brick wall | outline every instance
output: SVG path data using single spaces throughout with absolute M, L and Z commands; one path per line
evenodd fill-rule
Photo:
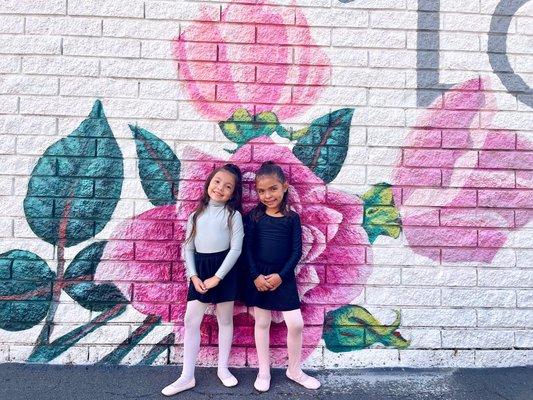
M 533 5 L 529 1 L 403 0 L 297 0 L 293 6 L 281 1 L 3 0 L 0 9 L 0 362 L 167 364 L 181 362 L 186 283 L 179 248 L 184 236 L 183 221 L 194 207 L 204 179 L 212 168 L 230 158 L 245 171 L 245 207 L 253 205 L 253 172 L 259 163 L 272 158 L 283 166 L 291 183 L 291 197 L 304 226 L 304 256 L 297 270 L 304 317 L 304 359 L 307 367 L 482 367 L 532 364 L 533 243 L 531 238 L 533 141 L 531 45 Z M 231 363 L 237 366 L 255 365 L 252 318 L 243 306 L 235 308 L 235 345 Z M 214 365 L 218 329 L 211 310 L 203 325 L 200 364 Z M 284 324 L 276 314 L 272 332 L 274 365 L 285 363 Z

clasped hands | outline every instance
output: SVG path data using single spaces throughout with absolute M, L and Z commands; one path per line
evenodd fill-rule
M 197 276 L 196 275 L 191 277 L 191 280 L 197 292 L 204 294 L 210 289 L 214 288 L 216 286 L 220 283 L 221 279 L 218 277 L 216 275 L 203 281 Z
M 265 276 L 260 274 L 254 281 L 255 285 L 259 292 L 266 291 L 272 291 L 277 289 L 282 283 L 282 279 L 278 273 L 270 274 Z

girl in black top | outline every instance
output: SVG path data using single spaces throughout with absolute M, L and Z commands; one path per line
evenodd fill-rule
M 255 183 L 260 202 L 247 216 L 245 227 L 245 244 L 246 260 L 250 279 L 246 296 L 247 306 L 254 306 L 255 328 L 255 337 L 259 366 L 259 372 L 253 387 L 262 392 L 267 391 L 270 385 L 269 334 L 271 319 L 271 310 L 281 311 L 288 329 L 287 342 L 289 360 L 286 374 L 288 378 L 307 388 L 316 389 L 320 386 L 320 382 L 302 371 L 300 363 L 302 344 L 302 332 L 304 324 L 301 312 L 295 275 L 295 269 L 302 255 L 301 223 L 298 214 L 290 210 L 288 202 L 288 184 L 282 169 L 272 162 L 265 162 L 256 173 Z

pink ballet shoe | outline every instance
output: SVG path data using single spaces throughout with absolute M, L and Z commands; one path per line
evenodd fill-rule
M 225 387 L 233 387 L 237 385 L 238 383 L 238 381 L 235 376 L 230 373 L 230 376 L 223 378 L 217 373 L 217 375 L 220 380 Z
M 180 377 L 179 379 L 162 389 L 161 393 L 166 396 L 171 396 L 184 391 L 191 389 L 195 387 L 195 378 L 191 378 L 189 381 L 183 382 L 183 379 Z
M 314 390 L 318 389 L 321 385 L 321 383 L 315 378 L 306 374 L 302 371 L 296 376 L 292 376 L 288 369 L 286 372 L 286 376 L 291 380 L 295 382 L 308 389 L 312 389 Z

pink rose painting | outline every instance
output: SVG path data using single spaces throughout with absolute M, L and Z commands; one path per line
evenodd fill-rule
M 404 234 L 412 250 L 435 261 L 442 262 L 472 261 L 490 263 L 509 237 L 509 233 L 527 224 L 531 218 L 533 178 L 531 170 L 533 159 L 531 143 L 515 132 L 495 129 L 491 121 L 496 111 L 494 95 L 487 90 L 488 79 L 473 79 L 457 86 L 446 92 L 441 100 L 432 105 L 406 138 L 401 157 L 395 169 L 393 179 L 395 201 L 400 209 Z
M 363 203 L 359 198 L 328 187 L 285 147 L 275 145 L 270 138 L 263 137 L 252 141 L 239 149 L 229 160 L 241 168 L 245 177 L 244 202 L 248 211 L 257 201 L 253 187 L 254 172 L 263 161 L 272 160 L 282 165 L 290 182 L 290 200 L 301 217 L 303 232 L 303 257 L 297 269 L 297 278 L 305 324 L 304 333 L 304 358 L 313 351 L 321 338 L 325 313 L 349 303 L 359 295 L 371 269 L 368 235 L 362 227 Z M 175 324 L 177 338 L 182 336 L 185 301 L 188 284 L 185 278 L 185 270 L 180 251 L 185 232 L 185 222 L 202 191 L 204 179 L 213 168 L 226 162 L 212 157 L 193 148 L 188 148 L 183 155 L 180 194 L 177 204 L 157 207 L 138 216 L 115 231 L 107 246 L 98 269 L 96 279 L 114 282 L 127 298 L 131 298 L 133 307 L 143 313 L 160 316 L 163 320 Z M 236 315 L 234 365 L 243 365 L 246 359 L 252 366 L 255 362 L 252 321 L 246 307 L 236 307 Z M 274 313 L 271 338 L 276 365 L 283 363 L 285 354 L 286 329 L 280 314 Z M 203 327 L 204 344 L 216 344 L 216 323 L 208 318 Z M 204 357 L 209 355 L 209 348 L 204 348 Z
M 223 9 L 219 21 L 210 20 L 207 14 L 187 28 L 175 39 L 173 51 L 178 67 L 178 78 L 183 84 L 197 112 L 209 120 L 227 120 L 237 109 L 244 108 L 251 114 L 258 114 L 265 111 L 274 112 L 280 119 L 285 120 L 302 113 L 315 103 L 329 79 L 330 73 L 329 61 L 323 49 L 315 44 L 308 23 L 301 9 L 295 6 L 281 6 L 269 5 L 267 1 L 260 0 L 251 4 L 241 4 L 235 1 Z

